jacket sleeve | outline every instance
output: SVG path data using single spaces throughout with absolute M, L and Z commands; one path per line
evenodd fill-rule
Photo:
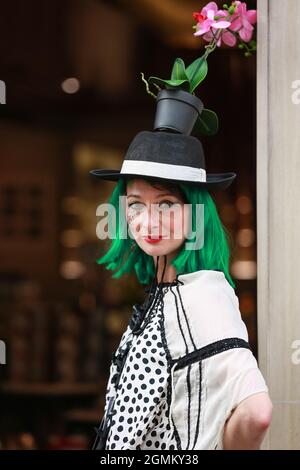
M 211 423 L 215 423 L 215 432 L 213 436 L 213 448 L 219 451 L 223 449 L 223 442 L 224 427 L 226 422 L 235 408 L 245 399 L 254 394 L 262 392 L 268 392 L 268 388 L 253 353 L 248 349 L 231 349 L 208 359 L 209 363 L 206 372 L 206 411 L 203 424 L 204 429 L 208 429 Z M 223 376 L 223 381 L 219 381 Z
M 205 292 L 201 292 L 204 308 L 197 312 L 189 308 L 190 323 L 197 340 L 199 348 L 197 352 L 190 355 L 191 359 L 184 362 L 185 366 L 177 369 L 175 363 L 172 369 L 172 389 L 171 414 L 174 431 L 181 449 L 199 450 L 204 449 L 223 449 L 222 442 L 225 423 L 234 408 L 243 400 L 251 395 L 261 392 L 268 392 L 268 388 L 254 356 L 249 346 L 247 328 L 241 317 L 238 299 L 230 285 L 222 282 L 217 288 L 208 286 Z M 207 350 L 210 354 L 202 354 Z

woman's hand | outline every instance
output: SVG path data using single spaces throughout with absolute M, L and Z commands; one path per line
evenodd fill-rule
M 242 401 L 234 410 L 225 424 L 223 438 L 223 450 L 259 450 L 261 444 L 270 425 L 272 414 L 273 405 L 267 392 L 261 392 L 252 395 Z

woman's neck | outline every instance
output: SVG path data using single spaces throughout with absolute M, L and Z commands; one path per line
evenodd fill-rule
M 174 266 L 170 264 L 171 259 L 172 261 L 173 256 L 169 255 L 160 255 L 159 257 L 155 256 L 153 257 L 154 259 L 155 267 L 157 267 L 157 259 L 158 261 L 157 278 L 157 282 L 173 282 L 176 278 L 176 270 Z

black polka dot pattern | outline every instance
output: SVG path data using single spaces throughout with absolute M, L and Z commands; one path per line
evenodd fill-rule
M 124 347 L 127 340 L 132 339 L 131 347 L 121 374 L 117 390 L 112 392 L 113 386 L 109 381 L 107 393 L 106 404 L 111 393 L 115 393 L 114 413 L 106 442 L 106 449 L 117 450 L 132 449 L 151 450 L 176 448 L 176 443 L 170 423 L 169 410 L 167 395 L 169 376 L 167 359 L 161 336 L 162 312 L 158 310 L 139 335 L 133 335 L 128 327 L 122 338 L 117 353 L 120 347 Z M 115 371 L 115 365 L 111 365 L 110 379 Z

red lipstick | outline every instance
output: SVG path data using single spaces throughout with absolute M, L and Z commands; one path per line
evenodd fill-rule
M 147 241 L 149 243 L 154 244 L 159 242 L 162 238 L 162 236 L 154 237 L 156 236 L 151 237 L 153 236 L 146 236 L 148 237 L 144 237 L 145 241 Z

